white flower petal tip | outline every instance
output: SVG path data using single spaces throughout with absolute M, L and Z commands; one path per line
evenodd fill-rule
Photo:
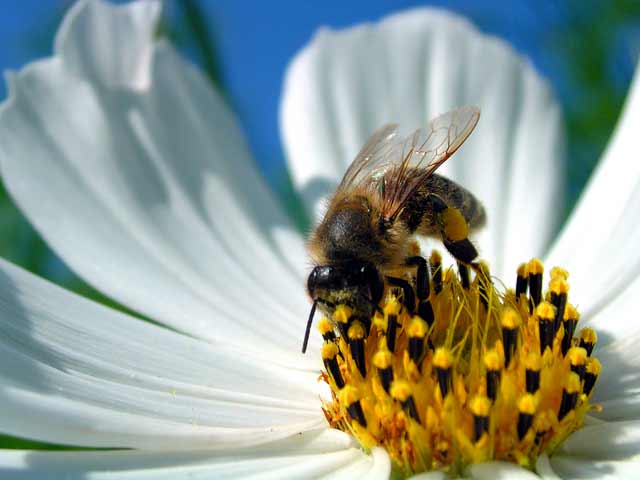
M 103 0 L 84 0 L 76 3 L 65 17 L 55 39 L 55 52 L 63 61 L 68 69 L 82 76 L 89 77 L 91 81 L 99 82 L 110 88 L 122 88 L 143 89 L 149 86 L 150 78 L 150 65 L 154 47 L 153 37 L 157 26 L 161 8 L 160 0 L 142 0 L 124 5 L 114 5 Z
M 465 19 L 442 10 L 424 8 L 393 15 L 379 22 L 337 31 L 322 29 L 292 62 L 286 74 L 280 113 L 280 119 L 283 141 L 293 179 L 310 213 L 319 211 L 318 205 L 336 185 L 351 161 L 373 131 L 386 123 L 399 122 L 405 132 L 422 126 L 440 113 L 465 105 L 478 105 L 483 113 L 476 130 L 458 152 L 441 168 L 441 172 L 468 188 L 485 204 L 489 217 L 488 226 L 478 240 L 482 256 L 491 262 L 493 271 L 499 275 L 515 271 L 518 259 L 542 255 L 555 225 L 563 167 L 564 143 L 560 112 L 545 81 L 540 78 L 529 63 L 501 40 L 481 33 Z M 519 242 L 506 242 L 506 236 L 517 231 Z

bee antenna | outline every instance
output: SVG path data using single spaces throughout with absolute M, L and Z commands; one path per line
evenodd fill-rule
M 313 319 L 318 301 L 318 299 L 314 299 L 310 313 L 308 319 L 306 327 L 304 339 L 302 347 L 302 353 L 305 354 L 306 352 L 309 337 Z

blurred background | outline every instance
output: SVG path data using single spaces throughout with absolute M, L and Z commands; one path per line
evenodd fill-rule
M 280 195 L 283 202 L 303 228 L 306 222 L 296 204 L 286 171 L 277 123 L 281 83 L 287 63 L 320 26 L 344 27 L 359 22 L 376 20 L 391 12 L 420 5 L 437 5 L 465 15 L 482 30 L 502 38 L 531 60 L 535 66 L 551 83 L 562 106 L 568 135 L 569 172 L 566 180 L 568 213 L 588 178 L 616 123 L 640 50 L 640 2 L 633 0 L 594 1 L 582 0 L 555 1 L 515 0 L 507 3 L 496 0 L 487 1 L 459 0 L 426 2 L 373 0 L 344 2 L 324 1 L 239 2 L 232 0 L 166 0 L 159 35 L 166 36 L 191 59 L 202 67 L 214 84 L 220 88 L 239 117 L 261 170 Z M 3 70 L 20 68 L 30 61 L 50 55 L 55 31 L 64 13 L 73 2 L 69 0 L 23 0 L 19 2 L 3 2 L 0 20 L 0 66 Z M 25 220 L 0 185 L 0 256 L 77 292 L 104 302 L 110 303 L 73 275 L 49 249 Z M 6 98 L 6 84 L 0 82 L 0 99 Z
M 297 204 L 285 166 L 278 128 L 278 108 L 282 79 L 287 63 L 320 26 L 345 27 L 361 21 L 374 21 L 389 13 L 420 5 L 436 5 L 465 15 L 483 31 L 504 39 L 529 58 L 541 74 L 549 80 L 563 109 L 568 139 L 568 174 L 566 179 L 567 215 L 588 179 L 616 123 L 640 52 L 640 2 L 636 0 L 568 0 L 564 1 L 514 0 L 510 2 L 462 0 L 424 2 L 371 0 L 350 2 L 297 0 L 272 2 L 240 2 L 233 0 L 166 0 L 159 34 L 168 37 L 187 56 L 202 67 L 210 79 L 223 93 L 239 117 L 257 161 L 268 182 L 276 189 L 283 203 L 303 229 L 307 222 Z M 29 62 L 50 55 L 55 31 L 72 0 L 23 0 L 19 2 L 3 2 L 0 18 L 0 69 L 20 69 Z M 76 292 L 121 309 L 79 279 L 53 254 L 16 208 L 0 184 L 0 256 Z M 0 436 L 0 447 L 27 448 L 64 448 Z M 4 80 L 0 85 L 0 101 L 7 97 Z

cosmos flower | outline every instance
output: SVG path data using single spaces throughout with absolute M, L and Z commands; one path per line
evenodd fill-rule
M 258 174 L 232 114 L 199 71 L 178 56 L 171 46 L 153 36 L 160 8 L 157 2 L 143 1 L 122 6 L 87 0 L 74 5 L 57 33 L 54 56 L 9 76 L 10 95 L 0 112 L 0 170 L 11 196 L 44 238 L 74 271 L 107 295 L 155 322 L 146 322 L 73 295 L 4 261 L 0 261 L 0 432 L 58 444 L 116 449 L 107 451 L 0 451 L 0 471 L 14 478 L 66 478 L 81 474 L 101 478 L 174 478 L 274 477 L 388 478 L 392 463 L 383 448 L 364 452 L 349 434 L 328 428 L 320 406 L 320 336 L 314 334 L 306 357 L 299 354 L 302 330 L 309 306 L 303 287 L 308 269 L 303 240 Z M 640 122 L 640 86 L 636 79 L 615 135 L 575 211 L 550 249 L 562 176 L 560 114 L 546 86 L 531 67 L 501 41 L 481 34 L 464 20 L 442 11 L 424 9 L 392 16 L 380 22 L 339 32 L 322 31 L 293 62 L 285 83 L 281 121 L 292 175 L 310 212 L 336 181 L 372 129 L 392 119 L 410 127 L 424 124 L 431 116 L 459 105 L 476 104 L 482 108 L 482 121 L 471 139 L 442 170 L 482 198 L 491 222 L 477 243 L 499 277 L 511 279 L 520 260 L 537 255 L 571 270 L 571 295 L 579 302 L 583 322 L 600 334 L 597 351 L 603 370 L 594 401 L 604 409 L 549 457 L 542 454 L 535 468 L 546 477 L 624 476 L 636 471 L 640 430 L 638 411 L 639 334 L 632 309 L 639 287 L 640 255 L 637 251 L 640 171 L 633 146 Z M 491 462 L 470 467 L 468 474 L 481 478 L 532 478 L 536 475 L 511 463 Z

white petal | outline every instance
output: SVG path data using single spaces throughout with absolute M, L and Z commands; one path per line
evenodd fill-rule
M 550 459 L 546 453 L 541 454 L 536 461 L 536 473 L 545 480 L 560 480 L 560 477 L 557 476 L 552 467 L 550 463 Z
M 539 477 L 530 471 L 512 463 L 496 461 L 473 465 L 468 468 L 470 478 L 482 480 L 539 480 Z
M 278 366 L 262 358 L 251 357 L 246 351 L 221 343 L 203 342 L 108 309 L 69 293 L 0 260 L 0 432 L 57 443 L 90 446 L 179 449 L 186 448 L 219 448 L 261 443 L 327 424 L 321 413 L 316 374 Z
M 422 126 L 439 113 L 467 104 L 481 106 L 482 114 L 477 130 L 455 156 L 441 171 L 468 188 L 487 206 L 489 226 L 479 242 L 482 255 L 490 261 L 496 273 L 511 272 L 523 258 L 541 254 L 553 228 L 556 215 L 562 164 L 561 160 L 562 140 L 559 111 L 546 85 L 528 64 L 499 39 L 482 34 L 462 18 L 440 10 L 420 9 L 391 16 L 381 22 L 338 31 L 322 30 L 294 60 L 287 73 L 281 108 L 282 135 L 295 184 L 299 188 L 310 212 L 339 180 L 349 163 L 374 129 L 386 123 L 397 121 L 407 130 Z
M 321 432 L 310 432 L 257 448 L 214 452 L 206 450 L 182 451 L 162 451 L 64 452 L 0 451 L 0 461 L 3 473 L 11 473 L 11 478 L 22 479 L 36 479 L 44 477 L 52 479 L 65 479 L 79 477 L 90 479 L 184 479 L 237 478 L 317 478 L 324 475 L 329 475 L 349 467 L 361 468 L 366 466 L 370 472 L 375 472 L 375 453 L 373 459 L 344 439 L 350 437 L 342 432 L 325 431 Z M 374 476 L 365 478 L 383 478 Z
M 561 455 L 588 458 L 595 461 L 616 461 L 629 459 L 640 455 L 640 420 L 621 422 L 606 422 L 596 425 L 586 426 L 572 434 L 561 446 Z
M 159 17 L 161 5 L 159 1 L 151 0 L 138 1 L 126 6 L 115 6 L 99 1 L 82 0 L 77 2 L 65 18 L 57 34 L 55 45 L 56 54 L 63 58 L 69 69 L 78 75 L 89 77 L 93 82 L 102 83 L 109 87 L 147 88 L 150 81 L 149 74 L 152 55 L 152 44 L 149 40 L 155 33 L 155 26 Z M 126 41 L 112 42 L 115 37 Z
M 640 129 L 640 68 L 638 68 L 631 86 L 626 103 L 613 136 L 572 215 L 550 252 L 547 264 L 561 264 L 571 271 L 572 297 L 583 306 L 583 314 L 587 319 L 595 315 L 618 295 L 627 293 L 626 289 L 640 274 L 640 252 L 637 247 L 640 240 L 640 224 L 637 220 L 637 213 L 640 208 L 640 164 L 637 160 L 637 154 L 640 144 L 638 133 Z M 605 328 L 608 322 L 617 320 L 604 314 L 596 324 Z M 636 310 L 628 310 L 627 316 Z
M 291 225 L 257 173 L 233 116 L 202 75 L 180 58 L 169 46 L 155 44 L 151 37 L 157 12 L 155 8 L 126 7 L 90 2 L 73 9 L 57 39 L 58 56 L 33 64 L 11 79 L 11 94 L 0 112 L 0 167 L 8 189 L 29 220 L 70 266 L 93 285 L 124 304 L 160 322 L 199 337 L 255 346 L 273 356 L 286 351 L 299 366 L 309 361 L 298 354 L 307 309 L 302 276 L 305 262 L 301 238 L 291 233 Z M 128 50 L 130 39 L 135 39 L 135 59 L 122 62 L 146 65 L 150 83 L 141 89 L 114 88 L 111 84 L 125 82 L 122 65 L 101 61 L 105 49 Z M 152 58 L 147 62 L 145 52 L 152 50 Z
M 551 458 L 551 463 L 555 472 L 557 472 L 561 477 L 569 479 L 587 479 L 610 480 L 630 479 L 637 478 L 640 470 L 640 460 L 612 461 L 599 461 L 586 458 L 581 458 L 558 455 Z

